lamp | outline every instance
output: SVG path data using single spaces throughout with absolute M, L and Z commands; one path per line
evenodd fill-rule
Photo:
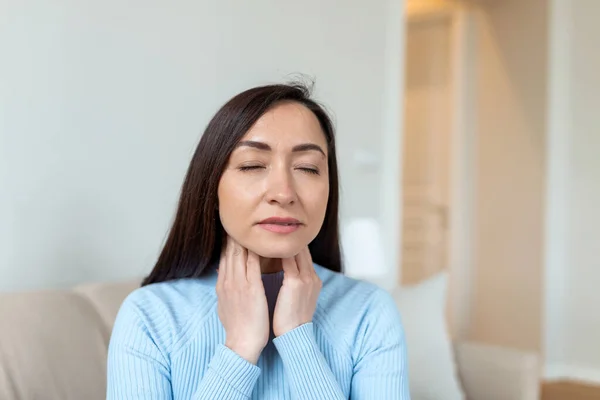
M 347 224 L 343 225 L 341 236 L 341 242 L 345 276 L 346 275 L 353 278 L 370 281 L 374 283 L 383 283 L 389 272 L 386 264 L 383 243 L 379 223 L 374 218 L 355 218 L 349 220 Z

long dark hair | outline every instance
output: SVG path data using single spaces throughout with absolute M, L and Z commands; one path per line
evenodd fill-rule
M 338 211 L 339 203 L 339 186 L 334 134 L 334 128 L 330 118 L 323 107 L 311 98 L 311 87 L 300 83 L 270 85 L 252 88 L 235 96 L 219 109 L 206 128 L 195 151 L 183 183 L 175 218 L 164 246 L 152 271 L 142 282 L 142 286 L 175 279 L 200 277 L 207 267 L 216 263 L 220 255 L 224 231 L 217 211 L 218 199 L 217 191 L 221 176 L 236 145 L 259 118 L 278 103 L 288 101 L 300 103 L 312 111 L 320 123 L 328 145 L 329 197 L 323 224 L 316 238 L 308 245 L 314 262 L 333 271 L 342 272 L 339 242 Z

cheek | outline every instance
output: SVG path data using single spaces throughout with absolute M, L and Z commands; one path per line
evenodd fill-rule
M 257 198 L 257 185 L 253 185 L 236 178 L 226 172 L 221 179 L 218 190 L 219 214 L 221 222 L 227 233 L 233 236 L 240 233 L 247 223 Z
M 248 182 L 247 180 L 230 178 L 222 180 L 219 190 L 219 202 L 227 205 L 227 209 L 235 213 L 236 210 L 245 209 L 247 210 L 255 205 L 257 201 L 261 199 L 262 187 L 264 186 L 261 182 L 253 181 Z
M 310 197 L 305 199 L 305 207 L 308 217 L 309 226 L 306 232 L 308 236 L 307 239 L 309 244 L 317 236 L 321 229 L 325 218 L 328 201 L 328 185 L 314 190 L 310 193 Z
M 236 213 L 240 208 L 235 206 L 240 204 L 236 199 L 236 195 L 234 191 L 235 186 L 225 173 L 220 182 L 218 189 L 218 193 L 219 215 L 223 226 L 228 233 L 235 229 L 235 221 L 238 220 Z
M 324 218 L 327 206 L 328 200 L 329 188 L 327 184 L 323 184 L 313 188 L 309 191 L 304 194 L 304 203 L 307 209 L 311 222 L 321 224 Z

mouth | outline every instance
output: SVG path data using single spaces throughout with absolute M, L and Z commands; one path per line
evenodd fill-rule
M 299 220 L 292 218 L 272 217 L 263 220 L 258 223 L 259 226 L 264 229 L 271 232 L 285 234 L 294 232 L 300 228 L 303 225 Z

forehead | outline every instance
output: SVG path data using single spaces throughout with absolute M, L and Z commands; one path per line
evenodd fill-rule
M 311 142 L 326 147 L 326 139 L 319 122 L 314 113 L 301 104 L 293 102 L 287 102 L 276 105 L 259 118 L 242 139 L 243 140 L 257 140 L 265 142 L 273 146 L 293 146 L 297 144 Z

